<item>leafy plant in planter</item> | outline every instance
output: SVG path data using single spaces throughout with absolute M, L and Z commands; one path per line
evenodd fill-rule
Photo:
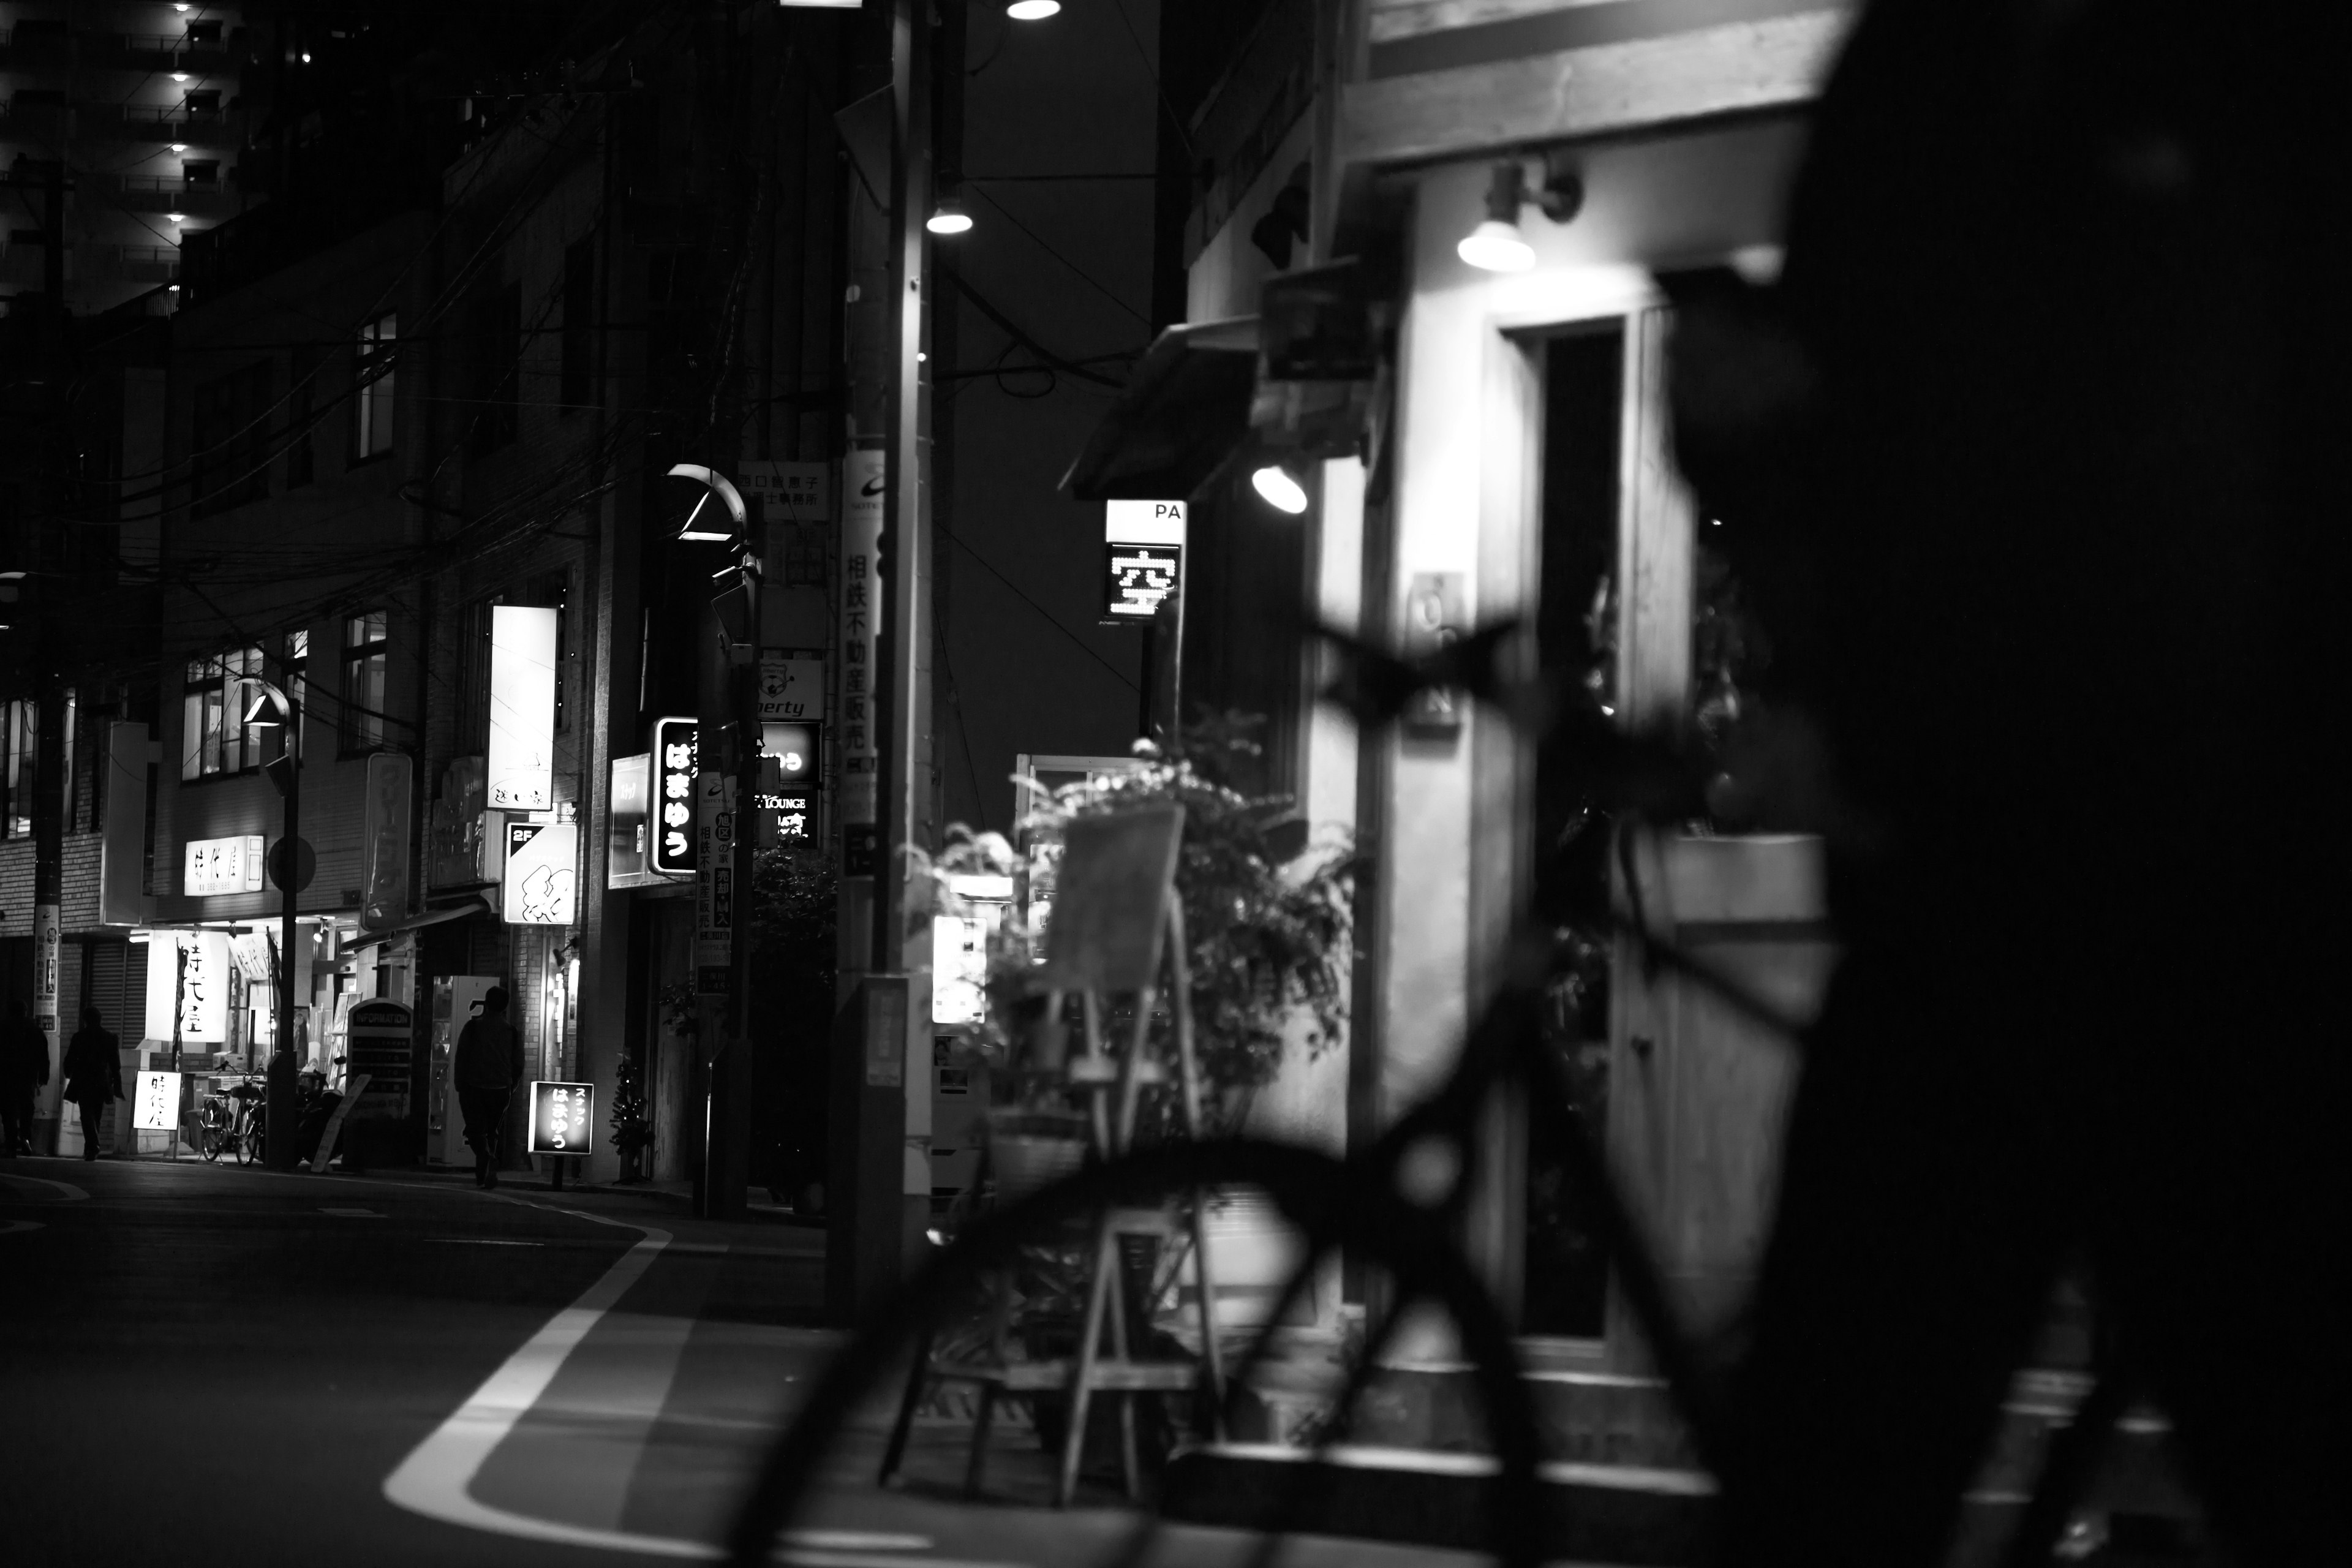
M 653 1140 L 653 1129 L 648 1119 L 642 1065 L 635 1055 L 624 1053 L 617 1066 L 611 1121 L 614 1149 L 625 1163 L 627 1173 L 620 1179 L 625 1183 L 646 1180 L 646 1164 Z
M 1309 845 L 1286 796 L 1246 794 L 1237 785 L 1258 768 L 1264 751 L 1253 736 L 1262 719 L 1228 713 L 1186 726 L 1181 748 L 1164 754 L 1150 742 L 1137 742 L 1135 769 L 1052 790 L 1024 780 L 1032 803 L 1021 826 L 1033 840 L 1054 844 L 1073 818 L 1175 803 L 1186 812 L 1174 884 L 1184 917 L 1195 1052 L 1208 1096 L 1203 1114 L 1214 1131 L 1237 1126 L 1255 1090 L 1273 1079 L 1287 1048 L 1321 1052 L 1340 1039 L 1346 1018 L 1346 962 L 1351 936 L 1354 855 L 1344 837 Z M 1039 1021 L 1028 977 L 1044 954 L 1045 931 L 1015 911 L 992 934 L 989 957 L 990 1008 L 980 1047 L 997 1061 L 1019 1068 L 1023 1038 Z M 959 873 L 1032 874 L 1000 834 L 974 834 L 959 824 L 929 867 L 940 908 L 961 910 L 950 879 Z M 1156 1010 L 1148 1037 L 1162 1056 L 1172 1050 L 1172 1017 Z M 1176 1127 L 1172 1106 L 1162 1104 L 1148 1132 L 1162 1136 Z M 1113 1039 L 1127 1039 L 1131 1014 L 1106 1020 Z

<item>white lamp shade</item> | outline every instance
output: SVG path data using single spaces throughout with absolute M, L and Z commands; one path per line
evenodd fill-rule
M 1308 507 L 1308 498 L 1303 487 L 1286 468 L 1277 464 L 1260 467 L 1252 475 L 1253 487 L 1261 498 L 1279 510 L 1294 515 L 1304 513 Z
M 1457 254 L 1469 265 L 1492 272 L 1509 273 L 1524 271 L 1533 268 L 1536 258 L 1534 249 L 1521 236 L 1516 226 L 1488 217 L 1457 244 Z
M 1061 8 L 1060 0 L 1013 0 L 1005 12 L 1012 20 L 1025 21 L 1041 20 L 1056 15 Z

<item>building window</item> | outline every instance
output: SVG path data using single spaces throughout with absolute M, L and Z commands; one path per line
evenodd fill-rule
M 515 440 L 519 425 L 519 383 L 520 332 L 520 286 L 511 285 L 490 292 L 476 305 L 472 348 L 475 366 L 473 418 L 470 428 L 470 449 L 477 457 L 500 448 Z
M 363 324 L 359 330 L 355 377 L 353 460 L 364 460 L 388 454 L 394 447 L 394 374 L 397 337 L 395 314 L 387 314 Z
M 5 825 L 6 838 L 28 837 L 33 832 L 32 813 L 37 773 L 38 737 L 37 703 L 29 700 L 13 700 L 5 704 L 5 735 L 0 738 L 5 748 L 5 815 L 0 815 L 0 825 Z
M 315 348 L 297 348 L 290 360 L 289 384 L 287 399 L 286 488 L 289 490 L 310 484 L 315 479 L 314 418 L 316 384 L 320 366 L 320 355 Z
M 186 27 L 186 41 L 191 47 L 206 46 L 216 47 L 222 44 L 224 25 L 220 19 L 191 21 Z
M 377 609 L 348 617 L 345 621 L 342 697 L 342 746 L 346 752 L 368 752 L 384 745 L 388 656 L 388 614 Z
M 593 374 L 595 325 L 595 258 L 593 234 L 568 245 L 564 257 L 560 400 L 566 414 L 583 411 L 593 399 Z
M 268 445 L 264 437 L 272 376 L 271 363 L 263 360 L 198 385 L 194 395 L 192 464 L 192 510 L 196 516 L 211 515 L 268 496 Z
M 193 90 L 184 95 L 184 110 L 190 115 L 217 115 L 221 109 L 221 90 L 216 89 Z
M 212 188 L 218 186 L 220 165 L 217 160 L 184 161 L 183 167 L 184 182 L 189 187 Z
M 252 705 L 253 692 L 237 683 L 247 676 L 267 678 L 263 650 L 257 646 L 187 661 L 183 699 L 183 752 L 180 777 L 184 781 L 253 772 L 267 759 L 263 726 L 241 722 Z

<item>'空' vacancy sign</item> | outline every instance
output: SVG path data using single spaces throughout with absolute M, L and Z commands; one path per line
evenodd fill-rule
M 1101 625 L 1150 625 L 1162 602 L 1181 591 L 1182 553 L 1187 529 L 1184 501 L 1114 500 L 1105 503 L 1105 568 Z

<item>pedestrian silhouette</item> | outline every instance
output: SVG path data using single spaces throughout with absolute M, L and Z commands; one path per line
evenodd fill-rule
M 498 1170 L 505 1152 L 505 1123 L 509 1099 L 524 1074 L 523 1047 L 519 1032 L 507 1017 L 508 992 L 501 986 L 492 986 L 484 996 L 481 1013 L 464 1025 L 453 1052 L 450 1079 L 459 1096 L 466 1141 L 475 1151 L 477 1185 L 489 1190 L 498 1186 Z
M 109 1103 L 122 1098 L 118 1037 L 104 1028 L 100 1009 L 89 1005 L 80 1011 L 81 1026 L 70 1039 L 63 1062 L 63 1098 L 79 1108 L 84 1147 L 82 1159 L 91 1161 L 98 1159 L 105 1109 Z

